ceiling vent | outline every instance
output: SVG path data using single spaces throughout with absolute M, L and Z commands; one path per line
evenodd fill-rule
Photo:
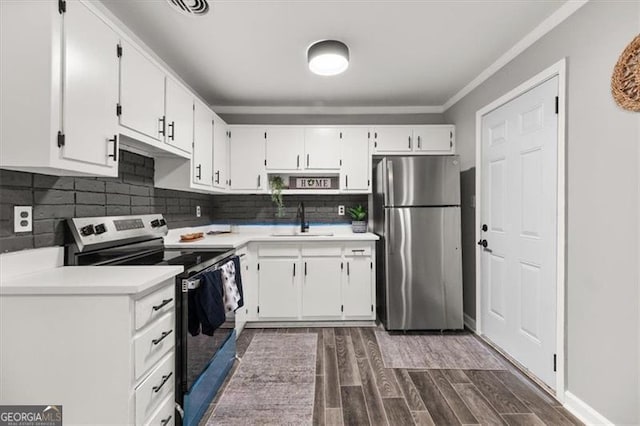
M 173 6 L 176 10 L 185 15 L 192 16 L 201 16 L 206 14 L 209 10 L 209 5 L 207 0 L 167 0 L 169 4 Z

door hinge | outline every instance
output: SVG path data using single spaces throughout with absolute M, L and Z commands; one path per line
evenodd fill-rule
M 257 267 L 258 272 L 260 269 L 260 265 L 258 262 Z
M 342 161 L 341 158 L 339 161 L 339 165 L 342 166 Z
M 116 47 L 117 53 L 117 57 L 121 58 L 123 54 L 123 50 L 122 45 L 118 44 L 117 45 L 117 49 Z
M 370 262 L 370 269 L 373 269 L 373 262 Z
M 257 313 L 259 313 L 259 306 L 257 306 Z
M 122 112 L 122 107 L 120 103 L 118 103 L 116 107 L 116 114 L 117 116 L 121 116 Z
M 370 132 L 368 132 L 368 139 L 370 139 L 371 135 L 370 136 Z
M 557 95 L 555 98 L 555 113 L 558 114 L 559 112 L 559 98 Z
M 367 185 L 369 188 L 370 184 L 370 180 L 366 181 L 368 182 Z
M 344 138 L 343 137 L 343 133 L 341 131 L 340 133 L 340 139 Z
M 267 132 L 264 132 L 264 138 L 267 139 Z
M 228 137 L 231 138 L 231 131 L 228 132 Z
M 372 304 L 371 306 L 371 312 L 375 311 L 374 310 L 374 308 Z
M 57 146 L 60 148 L 65 145 L 65 136 L 60 130 L 57 135 Z
M 264 163 L 265 167 L 267 165 L 267 161 L 265 158 Z
M 341 262 L 341 270 L 345 269 L 344 268 L 344 264 L 345 263 Z
M 450 148 L 454 147 L 453 146 L 453 143 L 451 139 L 450 141 Z
M 341 306 L 341 312 L 345 311 L 344 310 L 344 306 L 342 304 Z
M 377 148 L 377 141 L 374 141 L 374 148 Z
M 553 356 L 553 371 L 556 372 L 557 370 L 557 356 L 555 353 Z
M 228 184 L 230 187 L 231 183 L 231 179 L 228 180 Z
M 64 0 L 58 0 L 58 10 L 60 14 L 62 14 L 66 12 L 66 1 Z

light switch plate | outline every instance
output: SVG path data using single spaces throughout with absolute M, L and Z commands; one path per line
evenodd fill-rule
M 201 208 L 200 206 L 196 206 L 196 217 L 201 217 Z
M 343 205 L 339 205 L 338 208 L 338 215 L 342 216 L 345 215 L 345 206 Z
M 32 206 L 14 206 L 14 233 L 28 232 L 32 232 L 33 227 L 32 212 Z

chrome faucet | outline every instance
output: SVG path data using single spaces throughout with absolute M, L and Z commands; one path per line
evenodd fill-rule
M 301 202 L 298 204 L 297 211 L 297 217 L 299 217 L 300 221 L 300 233 L 304 233 L 309 231 L 309 225 L 305 220 L 305 211 L 304 204 L 305 203 Z

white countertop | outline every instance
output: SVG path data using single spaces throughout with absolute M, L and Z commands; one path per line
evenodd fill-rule
M 0 295 L 96 295 L 137 294 L 141 296 L 155 290 L 166 280 L 184 271 L 182 266 L 137 266 L 62 266 L 21 275 L 1 280 L 0 285 Z
M 311 225 L 308 233 L 296 235 L 290 235 L 294 233 L 299 234 L 298 226 L 287 225 L 244 225 L 240 226 L 218 225 L 211 225 L 189 228 L 172 229 L 164 238 L 165 247 L 169 249 L 213 249 L 238 248 L 252 242 L 295 242 L 299 243 L 318 242 L 372 241 L 376 241 L 380 238 L 372 233 L 353 233 L 350 225 Z M 205 232 L 204 238 L 190 242 L 180 242 L 180 235 L 195 232 Z M 207 235 L 207 231 L 231 230 L 229 234 Z

